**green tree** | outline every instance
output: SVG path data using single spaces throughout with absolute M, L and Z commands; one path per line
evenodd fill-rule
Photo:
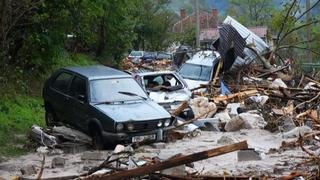
M 269 20 L 270 20 L 271 16 L 271 14 L 274 10 L 275 9 L 273 0 L 230 0 L 230 8 L 229 6 L 228 12 L 231 16 L 235 17 L 243 24 L 247 26 L 257 26 L 266 25 Z

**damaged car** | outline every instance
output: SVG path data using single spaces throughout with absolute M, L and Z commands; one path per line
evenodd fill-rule
M 187 63 L 182 64 L 178 72 L 183 78 L 187 84 L 190 90 L 191 89 L 197 88 L 201 86 L 201 84 L 207 84 L 211 81 L 214 76 L 215 69 L 216 69 L 220 59 L 220 56 L 218 52 L 214 51 L 199 51 L 190 59 L 185 62 Z
M 183 101 L 189 101 L 192 95 L 191 91 L 189 90 L 187 85 L 180 75 L 175 72 L 169 71 L 159 71 L 155 72 L 143 72 L 132 74 L 137 81 L 143 88 L 146 91 L 150 98 L 162 106 L 171 113 L 179 107 Z M 179 116 L 186 119 L 190 119 L 194 117 L 193 110 L 189 107 L 184 110 Z
M 93 137 L 93 143 L 97 149 L 103 149 L 106 144 L 112 144 L 116 142 L 123 142 L 125 143 L 138 142 L 145 140 L 162 140 L 163 136 L 163 129 L 172 124 L 172 117 L 163 107 L 152 101 L 138 83 L 128 74 L 119 70 L 104 66 L 89 66 L 87 67 L 77 67 L 63 68 L 54 73 L 46 82 L 43 90 L 43 94 L 45 109 L 45 117 L 47 125 L 50 126 L 60 123 L 66 124 L 76 129 L 80 130 Z

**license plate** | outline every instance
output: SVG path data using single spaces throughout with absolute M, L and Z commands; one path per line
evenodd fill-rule
M 156 139 L 156 135 L 154 134 L 150 134 L 152 135 L 148 135 L 138 136 L 132 137 L 132 142 L 141 142 L 145 140 L 155 140 Z

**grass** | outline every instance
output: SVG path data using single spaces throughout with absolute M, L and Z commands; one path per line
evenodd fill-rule
M 39 97 L 31 97 L 24 95 L 7 95 L 0 97 L 1 104 L 0 105 L 0 155 L 5 156 L 11 156 L 20 155 L 26 152 L 26 149 L 22 145 L 26 144 L 27 139 L 27 135 L 32 125 L 35 124 L 42 126 L 44 125 L 44 110 L 42 106 L 42 99 Z
M 6 88 L 0 88 L 0 130 L 0 158 L 5 157 L 16 156 L 24 154 L 29 150 L 23 146 L 29 141 L 27 135 L 30 131 L 31 126 L 34 124 L 45 126 L 43 102 L 41 95 L 44 80 L 48 78 L 53 71 L 62 67 L 71 66 L 81 66 L 97 64 L 90 56 L 79 54 L 62 54 L 54 59 L 55 64 L 50 68 L 48 68 L 47 72 L 40 75 L 28 74 L 18 74 L 21 72 L 12 71 L 9 75 L 11 79 L 0 85 Z

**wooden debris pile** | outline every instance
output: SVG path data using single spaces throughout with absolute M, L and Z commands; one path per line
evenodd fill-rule
M 166 59 L 159 60 L 155 60 L 148 62 L 141 61 L 140 63 L 134 63 L 129 59 L 127 58 L 122 61 L 122 65 L 121 69 L 125 70 L 126 71 L 133 72 L 145 69 L 145 70 L 154 71 L 167 70 L 171 70 L 172 68 L 172 60 Z

